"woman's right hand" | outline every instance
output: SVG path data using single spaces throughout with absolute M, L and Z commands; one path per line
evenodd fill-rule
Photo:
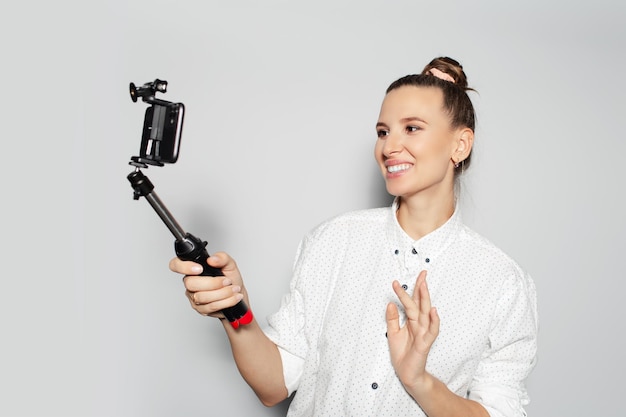
M 234 259 L 224 252 L 212 254 L 206 261 L 211 266 L 222 270 L 224 276 L 213 277 L 209 276 L 199 276 L 203 269 L 199 264 L 189 261 L 184 261 L 176 257 L 170 261 L 169 268 L 173 271 L 184 275 L 183 282 L 186 289 L 185 293 L 193 309 L 202 315 L 215 317 L 223 319 L 224 315 L 220 312 L 225 308 L 235 306 L 240 300 L 247 298 L 242 278 Z
M 199 264 L 174 258 L 170 262 L 169 266 L 172 271 L 185 275 L 183 279 L 186 290 L 186 295 L 190 301 L 192 308 L 201 314 L 220 318 L 231 344 L 233 356 L 242 375 L 247 382 L 266 406 L 272 406 L 287 398 L 288 392 L 285 386 L 281 356 L 276 344 L 265 335 L 258 323 L 254 320 L 245 326 L 236 328 L 226 320 L 220 311 L 226 308 L 234 306 L 243 299 L 249 307 L 247 295 L 240 272 L 234 260 L 227 253 L 216 253 L 209 257 L 207 261 L 210 266 L 220 269 L 224 273 L 224 277 L 197 276 L 204 270 Z

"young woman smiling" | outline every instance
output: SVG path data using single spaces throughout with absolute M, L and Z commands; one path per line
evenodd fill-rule
M 300 243 L 289 292 L 263 329 L 256 320 L 234 330 L 219 311 L 249 297 L 234 259 L 222 252 L 209 257 L 209 265 L 224 270 L 224 278 L 196 276 L 203 269 L 198 265 L 173 258 L 169 268 L 183 275 L 189 302 L 198 313 L 222 319 L 240 373 L 266 406 L 277 404 L 295 392 L 288 416 L 427 416 L 431 417 L 478 416 L 526 416 L 523 406 L 528 402 L 524 381 L 534 366 L 536 356 L 537 316 L 535 287 L 530 277 L 507 255 L 463 224 L 456 203 L 455 189 L 458 176 L 469 166 L 474 138 L 475 118 L 463 68 L 457 61 L 445 57 L 433 59 L 420 74 L 406 76 L 390 84 L 382 104 L 376 130 L 375 157 L 390 193 L 396 197 L 391 207 L 356 211 L 332 218 L 310 232 Z

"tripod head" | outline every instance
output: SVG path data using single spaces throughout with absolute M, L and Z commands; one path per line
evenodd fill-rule
M 132 101 L 136 102 L 139 96 L 145 102 L 151 103 L 155 98 L 156 91 L 164 93 L 167 91 L 167 81 L 156 79 L 152 82 L 144 83 L 142 87 L 136 87 L 134 83 L 130 82 L 130 93 Z
M 151 106 L 146 109 L 139 156 L 133 156 L 128 164 L 141 168 L 146 168 L 150 165 L 162 166 L 166 163 L 174 163 L 178 160 L 184 115 L 184 103 L 175 103 L 155 98 L 157 92 L 164 94 L 167 90 L 167 81 L 156 79 L 152 82 L 146 83 L 139 87 L 131 82 L 129 89 L 132 102 L 137 102 L 138 98 Z

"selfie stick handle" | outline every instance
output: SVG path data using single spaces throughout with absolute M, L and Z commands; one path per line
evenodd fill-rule
M 201 265 L 204 269 L 200 276 L 225 276 L 220 269 L 209 266 L 207 262 L 209 255 L 206 249 L 207 242 L 200 239 L 184 231 L 161 201 L 158 196 L 154 191 L 154 187 L 150 180 L 138 169 L 127 176 L 134 190 L 134 199 L 137 200 L 141 196 L 145 197 L 152 207 L 175 237 L 175 251 L 177 256 L 182 260 L 195 262 Z M 232 307 L 223 309 L 222 312 L 233 328 L 237 329 L 241 325 L 249 324 L 253 319 L 253 314 L 242 299 L 239 303 Z

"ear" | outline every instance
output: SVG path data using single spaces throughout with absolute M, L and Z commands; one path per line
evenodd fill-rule
M 469 128 L 462 128 L 457 131 L 456 136 L 456 149 L 452 155 L 452 159 L 455 163 L 459 163 L 464 160 L 467 159 L 471 152 L 473 146 L 474 138 L 474 132 Z

